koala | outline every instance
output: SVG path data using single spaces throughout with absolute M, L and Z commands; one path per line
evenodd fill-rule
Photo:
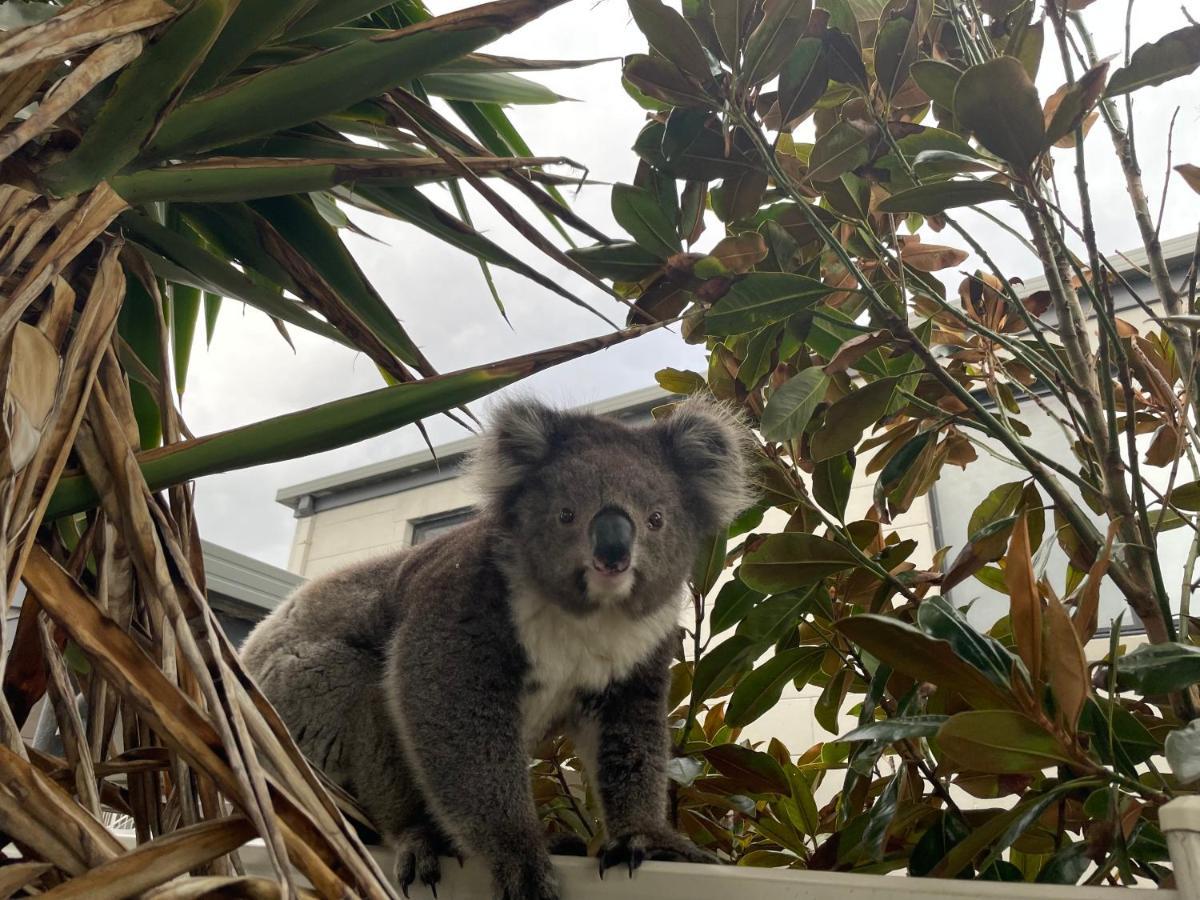
M 242 651 L 243 660 L 309 759 L 358 801 L 397 853 L 395 876 L 405 893 L 415 880 L 436 886 L 440 856 L 468 854 L 487 861 L 496 896 L 505 900 L 558 900 L 558 890 L 531 791 L 529 753 L 537 742 L 563 733 L 572 739 L 602 806 L 606 841 L 599 868 L 623 863 L 632 871 L 646 858 L 715 862 L 668 823 L 668 680 L 688 580 L 699 545 L 747 505 L 747 432 L 733 414 L 713 401 L 690 399 L 677 404 L 669 417 L 645 426 L 518 401 L 500 408 L 469 465 L 481 500 L 476 517 L 427 543 L 352 565 L 305 584 L 253 630 Z

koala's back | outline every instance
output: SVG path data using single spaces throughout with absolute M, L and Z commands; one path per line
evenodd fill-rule
M 243 660 L 307 757 L 336 783 L 358 798 L 374 822 L 392 824 L 407 821 L 420 813 L 421 797 L 408 772 L 389 708 L 384 682 L 389 651 L 407 621 L 454 617 L 474 571 L 484 565 L 480 551 L 488 542 L 474 521 L 421 546 L 368 559 L 306 583 L 254 629 L 240 652 Z

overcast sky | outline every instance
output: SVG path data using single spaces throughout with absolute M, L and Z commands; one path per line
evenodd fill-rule
M 450 371 L 606 332 L 604 322 L 503 268 L 493 270 L 513 328 L 500 319 L 474 259 L 403 224 L 351 211 L 352 219 L 379 242 L 351 236 L 347 241 L 363 269 L 439 371 Z M 262 314 L 226 301 L 210 349 L 197 340 L 183 402 L 184 417 L 195 434 L 202 435 L 380 387 L 381 379 L 370 360 L 293 328 L 294 353 Z M 412 428 L 300 460 L 208 477 L 196 483 L 197 510 L 203 537 L 274 565 L 286 565 L 294 524 L 290 511 L 273 500 L 280 487 L 421 449 L 421 438 Z M 512 118 L 536 154 L 568 156 L 588 166 L 591 179 L 630 182 L 636 162 L 629 148 L 645 116 L 621 88 L 618 62 L 583 69 L 546 73 L 539 79 L 578 102 L 511 109 Z M 535 376 L 517 389 L 562 405 L 584 403 L 649 385 L 663 366 L 700 368 L 702 352 L 683 343 L 677 333 L 660 332 Z M 644 52 L 645 45 L 622 0 L 574 0 L 486 50 L 531 58 L 586 58 Z M 1167 124 L 1177 106 L 1174 163 L 1199 163 L 1200 74 L 1138 93 L 1138 139 L 1148 191 L 1156 208 L 1166 169 Z M 1120 172 L 1101 124 L 1086 143 L 1101 251 L 1133 248 L 1138 242 Z M 553 263 L 512 232 L 481 200 L 470 198 L 475 222 L 493 239 L 619 320 L 621 307 L 581 279 Z M 1135 46 L 1187 24 L 1177 2 L 1140 0 L 1133 32 Z M 1011 236 L 979 217 L 977 233 L 1008 273 L 1037 275 L 1036 262 Z M 1097 0 L 1088 12 L 1101 55 L 1122 53 L 1125 0 Z M 1195 230 L 1200 203 L 1176 175 L 1173 179 L 1161 231 L 1164 239 Z M 621 236 L 609 213 L 609 187 L 588 187 L 570 199 L 577 212 L 613 237 Z M 1062 83 L 1061 73 L 1048 52 L 1038 81 L 1043 99 Z M 442 418 L 427 423 L 436 444 L 464 436 L 462 430 Z M 1064 182 L 1072 183 L 1073 151 L 1055 151 Z M 429 1 L 437 14 L 469 4 Z M 927 241 L 956 244 L 952 233 L 924 237 Z M 444 191 L 433 188 L 430 196 L 452 209 Z M 701 248 L 720 236 L 711 225 Z M 961 275 L 942 273 L 955 286 Z M 532 222 L 540 215 L 522 206 Z M 486 415 L 488 400 L 474 408 Z

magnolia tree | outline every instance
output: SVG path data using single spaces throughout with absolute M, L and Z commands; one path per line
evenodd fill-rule
M 676 393 L 709 392 L 740 407 L 757 429 L 759 502 L 711 545 L 696 573 L 694 653 L 676 667 L 676 820 L 694 839 L 740 864 L 1070 883 L 1170 882 L 1157 808 L 1195 779 L 1197 650 L 1188 611 L 1199 538 L 1195 255 L 1180 286 L 1168 272 L 1128 126 L 1136 93 L 1192 72 L 1200 61 L 1200 25 L 1191 24 L 1113 62 L 1097 59 L 1084 17 L 1090 0 L 776 0 L 686 0 L 681 11 L 655 0 L 629 0 L 650 49 L 624 61 L 624 87 L 650 114 L 635 142 L 637 174 L 612 190 L 612 212 L 631 240 L 579 249 L 572 256 L 635 303 L 631 321 L 681 320 L 682 337 L 707 349 L 707 372 L 660 371 L 659 383 Z M 913 564 L 918 546 L 891 526 L 953 466 L 997 481 L 985 463 L 998 457 L 1016 467 L 926 565 Z M 1151 294 L 1099 251 L 1084 143 L 1111 142 L 1145 251 Z M 831 737 L 813 747 L 739 743 L 740 730 L 775 706 L 787 684 L 820 688 L 814 715 Z M 1046 286 L 1030 294 L 958 218 L 964 209 L 986 215 L 1022 239 Z M 593 814 L 551 784 L 555 767 L 543 764 L 548 813 L 566 827 L 588 831 Z M 1187 571 L 1164 569 L 1155 546 L 1168 528 L 1188 533 Z M 1006 595 L 1007 609 L 984 627 L 961 604 L 981 587 Z M 1059 58 L 1067 82 L 1043 98 L 1033 82 L 1046 55 Z M 1127 292 L 1143 307 L 1138 328 L 1117 316 L 1113 293 Z M 846 515 L 853 482 L 874 485 L 866 516 Z M 1058 446 L 1036 446 L 1027 440 L 1033 418 L 1056 425 Z M 949 291 L 937 272 L 960 268 L 972 253 L 981 266 Z M 725 231 L 708 253 L 689 252 L 713 216 Z M 1149 644 L 1126 654 L 1120 624 L 1140 623 Z M 1111 624 L 1100 612 L 1101 589 L 1118 596 L 1128 611 Z M 1174 190 L 1200 189 L 1200 169 L 1180 164 Z M 714 590 L 726 566 L 734 577 Z

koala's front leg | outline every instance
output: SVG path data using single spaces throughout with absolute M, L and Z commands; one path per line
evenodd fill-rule
M 403 689 L 398 711 L 405 750 L 430 810 L 457 847 L 486 861 L 491 871 L 497 900 L 559 900 L 557 885 L 533 801 L 526 750 L 520 732 L 520 675 L 501 658 L 486 660 L 487 650 L 478 650 L 469 671 L 463 664 L 410 673 L 400 681 L 415 688 Z
M 669 734 L 666 720 L 670 654 L 668 645 L 623 681 L 613 685 L 593 704 L 593 710 L 577 730 L 577 741 L 597 783 L 603 807 L 608 841 L 600 853 L 600 872 L 624 862 L 631 873 L 646 859 L 715 863 L 718 859 L 677 832 L 669 823 L 667 765 L 670 753 Z

